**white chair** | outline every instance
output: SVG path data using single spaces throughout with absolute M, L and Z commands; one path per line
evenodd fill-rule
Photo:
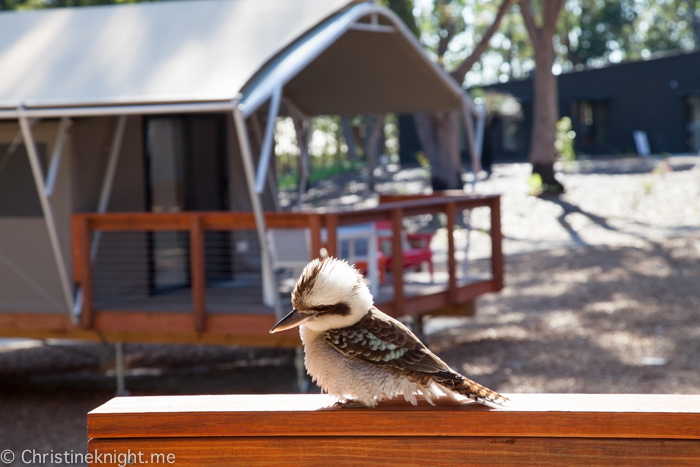
M 299 274 L 305 265 L 309 262 L 311 254 L 311 241 L 309 229 L 268 229 L 266 234 L 268 242 L 272 266 L 275 271 L 282 269 L 291 269 L 295 275 Z

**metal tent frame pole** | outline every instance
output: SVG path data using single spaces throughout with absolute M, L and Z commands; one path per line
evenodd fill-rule
M 54 189 L 60 163 L 62 157 L 65 140 L 67 136 L 68 130 L 72 123 L 70 119 L 66 117 L 62 117 L 60 121 L 47 175 L 46 174 L 45 188 L 47 197 L 51 197 Z
M 52 207 L 48 197 L 43 172 L 36 145 L 31 129 L 31 125 L 28 118 L 24 112 L 24 107 L 20 106 L 17 110 L 20 125 L 33 176 L 37 190 L 56 264 L 63 292 L 67 307 L 67 312 L 73 317 L 74 302 L 73 295 L 72 286 L 60 242 Z
M 126 126 L 127 115 L 119 116 L 114 132 L 112 143 L 104 176 L 100 195 L 96 212 L 100 214 L 107 212 L 113 186 L 124 134 Z M 95 231 L 92 241 L 90 252 L 90 258 L 91 262 L 95 262 L 101 237 L 101 231 Z
M 478 178 L 478 174 L 481 170 L 481 162 L 485 124 L 485 111 L 483 106 L 475 107 L 474 103 L 465 95 L 463 109 L 464 123 L 467 134 L 474 176 L 472 186 L 472 191 L 475 191 Z M 466 241 L 464 249 L 464 260 L 462 264 L 462 270 L 466 274 L 469 268 L 469 261 L 468 256 L 470 244 L 470 237 L 472 228 L 471 223 L 471 210 L 469 210 L 465 223 L 466 231 Z M 474 126 L 473 116 L 478 117 L 476 128 Z
M 104 214 L 107 210 L 112 191 L 117 166 L 126 126 L 127 115 L 120 115 L 117 121 L 114 133 L 107 165 L 96 212 Z M 72 311 L 73 318 L 76 323 L 82 310 L 83 300 L 83 291 L 78 286 Z M 91 263 L 95 262 L 101 238 L 101 231 L 95 231 L 92 238 L 89 257 Z
M 256 228 L 261 249 L 262 257 L 263 291 L 263 299 L 266 304 L 273 306 L 277 318 L 281 319 L 282 313 L 276 278 L 274 272 L 266 236 L 266 224 L 260 196 L 256 191 L 256 183 L 254 171 L 254 164 L 250 142 L 244 116 L 238 106 L 239 100 L 233 100 L 232 112 L 237 132 L 248 190 L 256 223 Z
M 271 98 L 265 130 L 259 160 L 258 169 L 255 182 L 255 190 L 258 195 L 262 195 L 264 189 L 271 157 L 273 150 L 275 122 L 279 112 L 282 93 L 282 88 L 278 87 L 274 91 Z

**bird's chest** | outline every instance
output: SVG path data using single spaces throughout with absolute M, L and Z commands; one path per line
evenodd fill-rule
M 367 387 L 385 378 L 387 371 L 377 366 L 368 364 L 360 360 L 344 356 L 335 350 L 323 339 L 322 335 L 302 326 L 300 330 L 301 337 L 304 344 L 305 364 L 309 374 L 327 393 L 336 395 L 351 394 L 357 392 L 361 387 L 365 390 L 371 389 Z

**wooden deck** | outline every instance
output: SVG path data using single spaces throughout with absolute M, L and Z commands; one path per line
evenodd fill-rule
M 116 300 L 95 300 L 94 305 L 95 312 L 114 310 L 129 311 L 172 312 L 192 312 L 192 290 L 188 288 L 155 295 L 141 294 L 124 294 Z M 274 314 L 274 310 L 261 303 L 262 290 L 259 283 L 248 287 L 206 287 L 207 313 L 242 314 Z M 438 296 L 448 291 L 448 273 L 436 272 L 432 281 L 428 272 L 407 272 L 403 277 L 404 295 L 409 303 L 422 296 Z M 389 273 L 387 283 L 379 286 L 379 294 L 374 297 L 376 305 L 391 310 L 394 294 L 392 275 Z M 474 275 L 467 277 L 461 277 L 456 281 L 459 288 L 473 288 L 479 285 L 488 283 L 491 279 L 491 275 Z M 281 303 L 283 310 L 291 310 L 291 284 L 285 284 L 281 293 Z M 430 308 L 419 312 L 430 312 Z
M 652 395 L 513 394 L 511 409 L 491 409 L 472 402 L 459 404 L 442 398 L 434 408 L 421 400 L 416 408 L 401 399 L 382 403 L 376 409 L 342 409 L 331 407 L 335 400 L 323 395 L 261 395 L 136 397 L 114 399 L 88 414 L 88 452 L 93 453 L 131 453 L 133 465 L 151 463 L 151 454 L 171 454 L 176 465 L 307 466 L 403 465 L 408 466 L 552 466 L 697 466 L 700 461 L 700 396 Z
M 72 219 L 74 280 L 83 297 L 77 325 L 66 315 L 42 313 L 0 312 L 0 336 L 47 338 L 56 337 L 129 341 L 228 344 L 270 346 L 294 346 L 300 344 L 296 333 L 268 334 L 276 320 L 272 308 L 263 305 L 260 281 L 216 286 L 207 283 L 208 252 L 205 236 L 219 232 L 253 231 L 256 227 L 253 213 L 211 212 L 188 212 L 184 213 L 141 213 L 75 214 Z M 467 315 L 473 312 L 471 301 L 482 294 L 501 290 L 503 286 L 503 258 L 501 249 L 500 200 L 498 196 L 461 195 L 397 198 L 372 209 L 335 213 L 266 213 L 267 228 L 286 228 L 309 229 L 311 239 L 311 259 L 320 256 L 323 248 L 330 256 L 336 256 L 337 229 L 342 226 L 389 220 L 392 224 L 392 251 L 401 252 L 405 217 L 444 214 L 448 233 L 454 230 L 458 212 L 482 206 L 491 208 L 492 269 L 483 275 L 466 277 L 459 276 L 454 237 L 447 234 L 446 262 L 432 280 L 424 273 L 404 271 L 402 254 L 395 254 L 387 282 L 381 286 L 374 303 L 391 316 L 432 314 Z M 131 249 L 112 253 L 113 262 L 107 268 L 96 266 L 91 251 L 95 235 L 105 236 L 113 233 L 142 234 L 155 232 L 187 232 L 187 287 L 151 294 L 148 283 L 148 264 L 142 259 L 139 271 L 130 268 L 130 258 L 148 256 L 147 242 L 143 241 L 138 249 L 132 249 L 138 242 L 132 238 L 127 243 Z M 115 276 L 131 278 L 144 283 L 138 287 L 116 289 L 111 295 L 102 293 L 105 283 L 110 286 Z M 286 291 L 283 297 L 282 312 L 290 308 Z M 321 241 L 324 228 L 327 236 L 326 244 Z

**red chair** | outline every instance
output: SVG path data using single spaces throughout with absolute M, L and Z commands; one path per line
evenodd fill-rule
M 379 284 L 386 284 L 387 258 L 380 249 L 377 253 L 377 258 L 379 273 Z M 355 266 L 361 274 L 365 276 L 368 275 L 368 270 L 367 261 L 363 259 L 355 260 Z
M 419 268 L 427 262 L 431 281 L 433 280 L 434 268 L 430 243 L 434 234 L 430 233 L 406 233 L 403 229 L 401 233 L 402 243 L 403 263 L 404 269 L 412 268 L 416 267 Z M 380 250 L 386 258 L 386 271 L 391 270 L 393 262 L 392 249 L 393 242 L 392 225 L 391 221 L 380 221 L 375 223 L 375 226 L 378 231 L 378 241 Z

